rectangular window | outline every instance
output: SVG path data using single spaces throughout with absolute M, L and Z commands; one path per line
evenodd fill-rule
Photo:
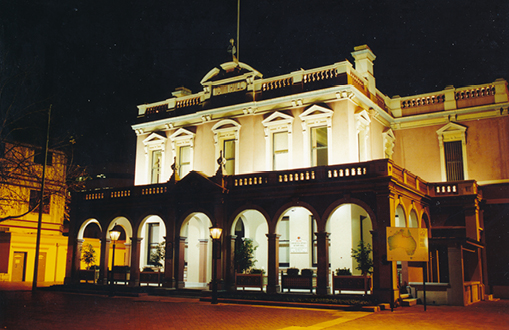
M 34 163 L 42 165 L 44 164 L 44 160 L 45 156 L 44 152 L 41 150 L 35 150 L 34 155 Z M 47 155 L 47 160 L 46 165 L 51 166 L 52 166 L 53 160 L 53 154 L 52 152 L 48 152 Z
M 30 190 L 29 209 L 33 212 L 39 212 L 40 192 L 41 191 L 35 190 Z M 48 191 L 44 193 L 43 203 L 43 207 L 42 211 L 45 215 L 50 213 L 50 207 L 51 195 Z
M 279 132 L 273 134 L 273 170 L 281 170 L 288 169 L 288 132 Z
M 147 243 L 147 264 L 155 264 L 158 262 L 156 261 L 151 262 L 151 257 L 157 250 L 159 234 L 159 223 L 148 223 L 147 226 L 147 238 L 148 236 Z
M 223 156 L 225 160 L 225 165 L 226 175 L 234 175 L 235 173 L 235 140 L 231 139 L 233 140 L 224 140 L 223 143 Z
M 328 146 L 327 127 L 316 127 L 311 129 L 311 166 L 324 166 L 328 165 Z
M 464 180 L 463 162 L 462 147 L 462 141 L 454 141 L 450 142 L 444 142 L 445 161 L 446 169 L 447 181 L 455 181 Z
M 160 179 L 161 169 L 162 151 L 160 150 L 155 150 L 152 152 L 151 173 L 151 183 L 153 184 L 155 183 L 159 183 Z
M 289 217 L 283 217 L 280 222 L 278 229 L 278 234 L 280 234 L 279 243 L 279 267 L 290 267 L 290 246 L 289 242 L 290 230 Z
M 191 147 L 189 146 L 183 146 L 179 148 L 179 177 L 182 178 L 186 176 L 191 170 Z

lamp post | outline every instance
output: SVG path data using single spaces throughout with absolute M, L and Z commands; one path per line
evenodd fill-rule
M 217 304 L 217 262 L 218 246 L 220 243 L 220 239 L 222 231 L 223 230 L 216 225 L 210 228 L 210 235 L 213 241 L 212 252 L 213 256 L 212 257 L 213 267 L 212 290 L 212 295 L 211 304 Z
M 111 271 L 110 286 L 110 296 L 113 296 L 114 288 L 114 270 L 115 250 L 115 242 L 119 239 L 121 232 L 118 230 L 116 230 L 116 225 L 115 225 L 112 230 L 109 231 L 110 238 L 113 243 L 112 263 Z

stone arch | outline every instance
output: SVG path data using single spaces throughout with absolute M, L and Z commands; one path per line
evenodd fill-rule
M 266 216 L 258 210 L 254 209 L 246 209 L 236 215 L 231 227 L 230 233 L 234 234 L 236 225 L 241 221 L 244 223 L 244 237 L 253 240 L 253 245 L 257 247 L 254 252 L 254 258 L 256 261 L 254 267 L 255 268 L 266 270 L 268 269 L 268 242 L 267 238 L 268 230 L 268 222 Z M 235 244 L 236 248 L 240 243 L 242 238 L 238 237 L 237 236 Z
M 100 262 L 101 252 L 101 239 L 103 230 L 101 224 L 98 220 L 94 218 L 90 218 L 83 222 L 78 232 L 77 238 L 79 243 L 80 259 L 81 257 L 81 251 L 84 247 L 88 247 L 89 244 L 92 245 L 95 257 L 95 261 L 92 265 L 87 265 L 84 261 L 80 260 L 80 269 L 86 269 L 87 266 L 98 266 Z M 98 226 L 99 230 L 98 236 L 94 237 L 87 237 L 91 235 L 85 235 L 90 226 Z
M 179 249 L 180 249 L 179 268 L 179 288 L 204 288 L 211 281 L 212 257 L 212 240 L 210 239 L 209 228 L 213 226 L 213 222 L 207 214 L 202 212 L 196 211 L 188 214 L 183 220 L 179 230 L 180 244 Z
M 418 228 L 419 226 L 419 220 L 418 215 L 414 207 L 410 211 L 408 219 L 408 227 L 413 228 Z
M 356 261 L 351 257 L 351 250 L 356 249 L 361 241 L 367 244 L 373 245 L 372 234 L 374 221 L 370 216 L 370 208 L 365 208 L 359 204 L 345 201 L 334 208 L 329 214 L 327 220 L 326 230 L 329 234 L 329 242 L 330 246 L 329 253 L 329 262 L 333 271 L 339 268 L 349 268 L 353 275 L 360 275 L 360 271 L 356 270 L 357 265 Z
M 403 203 L 400 202 L 396 204 L 395 211 L 394 227 L 407 227 L 407 220 L 406 211 L 405 207 Z
M 294 207 L 301 207 L 309 211 L 317 222 L 317 224 L 321 222 L 321 217 L 314 207 L 309 204 L 305 202 L 299 201 L 294 202 L 286 203 L 279 208 L 275 214 L 274 218 L 269 223 L 269 233 L 275 233 L 279 222 L 285 213 L 290 209 Z
M 325 230 L 330 217 L 333 212 L 342 205 L 347 204 L 353 204 L 357 205 L 362 208 L 367 212 L 370 219 L 372 228 L 374 231 L 378 230 L 377 219 L 376 214 L 373 210 L 371 206 L 365 202 L 359 199 L 351 198 L 343 198 L 336 201 L 329 206 L 324 213 L 322 219 L 326 219 L 323 223 L 323 228 L 317 228 L 320 230 Z
M 165 240 L 164 238 L 166 235 L 166 225 L 161 216 L 155 214 L 145 216 L 138 226 L 137 231 L 137 237 L 142 239 L 140 246 L 140 259 L 139 264 L 141 268 L 155 266 L 150 264 L 150 255 L 154 252 L 157 247 L 157 245 Z M 164 267 L 164 261 L 161 261 L 162 267 Z
M 131 260 L 130 261 L 131 251 L 131 238 L 133 235 L 133 229 L 131 221 L 127 217 L 123 216 L 116 216 L 109 224 L 106 231 L 103 233 L 103 237 L 109 240 L 109 232 L 116 226 L 120 226 L 123 230 L 117 242 L 115 242 L 115 266 L 124 266 L 122 265 L 130 266 Z M 109 244 L 109 254 L 112 254 L 107 260 L 112 260 L 111 258 L 113 251 L 113 244 Z
M 310 268 L 317 266 L 317 243 L 315 234 L 317 231 L 317 211 L 304 203 L 294 204 L 287 204 L 286 209 L 279 209 L 277 220 L 275 227 L 275 233 L 279 235 L 279 267 L 293 267 L 301 269 Z

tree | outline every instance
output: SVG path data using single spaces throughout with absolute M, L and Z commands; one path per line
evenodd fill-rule
M 372 271 L 370 271 L 373 266 L 373 261 L 370 255 L 372 251 L 371 246 L 369 243 L 365 245 L 363 241 L 361 240 L 358 245 L 358 249 L 352 249 L 352 257 L 357 261 L 358 265 L 356 269 L 361 271 L 362 275 L 366 275 Z
M 257 248 L 257 246 L 254 246 L 252 240 L 246 237 L 235 251 L 234 261 L 235 267 L 238 273 L 243 273 L 253 267 L 257 260 L 254 260 L 254 252 Z
M 150 259 L 148 263 L 157 267 L 163 267 L 163 263 L 165 258 L 165 250 L 166 242 L 164 241 L 160 243 L 156 246 L 156 248 L 151 252 L 150 257 Z
M 82 256 L 80 260 L 86 263 L 88 270 L 90 267 L 90 265 L 94 265 L 96 261 L 95 252 L 94 248 L 93 248 L 92 244 L 87 244 L 89 245 L 84 246 L 82 250 Z

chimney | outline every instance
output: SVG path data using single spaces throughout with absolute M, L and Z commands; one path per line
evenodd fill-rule
M 354 51 L 351 54 L 355 60 L 355 70 L 368 80 L 368 89 L 370 93 L 376 95 L 376 90 L 374 74 L 373 69 L 373 61 L 377 58 L 367 45 L 362 45 L 360 46 L 354 47 Z
M 172 91 L 172 95 L 175 97 L 181 97 L 193 94 L 191 90 L 186 88 L 182 86 L 183 87 L 177 87 L 173 93 Z

